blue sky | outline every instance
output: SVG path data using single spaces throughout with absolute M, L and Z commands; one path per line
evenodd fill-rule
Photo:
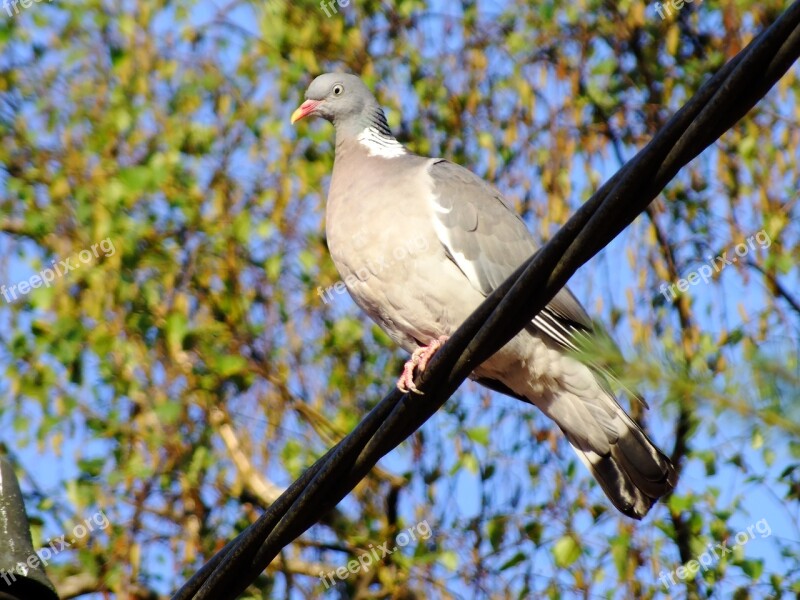
M 731 517 L 730 528 L 739 530 L 767 518 L 772 536 L 750 540 L 743 549 L 747 556 L 762 558 L 775 568 L 790 567 L 773 538 L 800 544 L 799 514 L 790 512 L 769 489 L 748 480 L 734 467 L 723 467 L 714 477 L 708 477 L 697 460 L 682 473 L 679 492 L 693 491 L 701 496 L 710 484 L 722 490 L 723 503 L 743 493 L 743 508 Z M 636 270 L 629 263 L 627 251 L 641 240 L 645 225 L 639 220 L 576 274 L 569 285 L 591 313 L 608 322 L 611 307 L 626 304 L 628 291 L 636 288 Z M 764 440 L 742 440 L 743 433 L 749 430 L 739 417 L 726 416 L 718 422 L 713 408 L 698 397 L 698 411 L 704 422 L 693 440 L 696 450 L 706 450 L 726 455 L 740 451 L 755 472 L 772 474 L 771 480 L 792 461 L 785 435 L 772 434 L 767 429 Z M 514 459 L 513 442 L 523 434 L 520 426 L 536 409 L 496 395 L 487 410 L 481 403 L 481 394 L 473 384 L 468 384 L 448 403 L 463 411 L 470 426 L 488 428 L 501 448 L 509 448 L 502 467 L 505 477 L 528 480 L 528 464 Z M 747 281 L 731 266 L 722 274 L 720 286 L 698 285 L 690 289 L 704 331 L 731 330 L 741 324 L 741 308 L 752 315 L 763 305 L 765 290 L 754 278 Z M 73 459 L 80 449 L 85 454 L 84 429 L 78 424 L 73 435 L 65 439 L 59 456 L 50 449 L 30 445 L 16 453 L 22 466 L 46 493 L 53 494 L 57 504 L 70 501 L 62 485 L 79 474 Z M 0 236 L 0 255 L 8 257 L 2 281 L 19 282 L 36 272 L 37 249 L 26 245 L 21 256 L 10 256 L 10 249 L 18 247 L 5 236 Z M 446 496 L 463 523 L 479 513 L 476 477 L 461 471 L 454 481 L 454 494 Z M 648 424 L 661 447 L 671 448 L 675 415 L 674 406 L 664 407 L 664 390 L 654 390 Z M 424 21 L 427 57 L 432 61 L 464 42 L 457 36 L 442 35 L 442 21 L 432 18 Z M 413 117 L 419 109 L 417 98 L 409 93 L 408 73 L 399 68 L 393 80 L 384 83 L 402 98 L 406 117 Z M 744 240 L 727 240 L 724 222 L 727 203 L 720 197 L 717 208 L 720 226 L 709 234 L 709 255 Z M 797 352 L 800 332 L 777 331 L 763 350 L 776 353 Z M 155 552 L 148 558 L 163 569 L 165 582 L 153 586 L 166 593 L 175 582 L 170 579 L 171 561 L 168 552 Z M 380 464 L 391 471 L 402 472 L 410 467 L 408 446 L 387 456 Z M 684 276 L 708 262 L 708 258 L 686 243 L 681 272 Z M 452 418 L 439 412 L 423 428 L 433 438 L 443 430 L 451 434 Z M 258 36 L 248 8 L 240 8 L 225 16 Z M 335 298 L 335 314 L 361 317 L 357 308 L 346 295 Z M 624 323 L 614 332 L 628 358 L 636 360 L 629 331 Z M 218 11 L 219 5 L 204 2 L 192 18 L 196 23 L 204 23 Z M 287 122 L 287 136 L 308 137 L 309 129 L 295 130 L 288 127 L 288 116 L 296 106 L 287 104 L 276 118 Z M 711 149 L 696 159 L 712 180 L 716 150 Z M 617 520 L 611 519 L 603 527 L 591 529 L 591 536 L 617 536 Z M 605 180 L 621 165 L 611 159 L 595 166 Z M 4 411 L 0 420 L 5 432 L 13 431 L 14 412 Z M 766 443 L 776 452 L 772 466 L 764 465 L 761 449 Z M 0 299 L 0 331 L 8 332 L 9 312 Z M 636 300 L 637 313 L 644 318 L 649 310 L 650 297 Z M 564 90 L 555 85 L 539 92 L 555 101 Z M 575 189 L 586 186 L 582 168 L 574 168 Z M 565 465 L 574 458 L 563 443 L 557 457 Z M 60 534 L 54 522 L 45 522 L 44 538 Z M 784 282 L 792 289 L 800 289 L 797 269 Z M 762 228 L 750 215 L 738 215 L 743 222 L 754 221 L 749 233 L 754 234 Z M 675 550 L 667 548 L 664 559 L 677 567 L 679 563 Z M 432 5 L 432 12 L 453 14 L 449 4 Z M 90 368 L 85 387 L 87 398 L 95 392 Z M 742 389 L 750 393 L 746 400 L 758 403 L 758 398 L 745 379 Z M 503 11 L 503 3 L 485 4 L 487 14 Z M 581 472 L 578 476 L 582 491 L 588 490 L 589 474 Z M 460 458 L 453 453 L 441 467 L 448 471 Z M 491 57 L 495 69 L 506 69 L 501 56 Z M 332 130 L 326 122 L 310 126 L 332 135 Z M 426 492 L 415 483 L 414 505 Z M 420 520 L 417 514 L 405 513 L 405 521 L 410 524 Z M 319 226 L 321 215 L 309 216 L 309 226 Z M 602 494 L 596 487 L 590 493 L 596 501 L 603 502 Z M 501 508 L 505 500 L 500 489 L 494 503 Z M 94 449 L 99 457 L 107 450 L 99 441 Z M 479 162 L 467 166 L 482 172 L 487 164 Z M 33 491 L 29 481 L 22 479 L 23 491 Z M 625 147 L 625 159 L 632 157 L 636 149 Z M 24 417 L 33 423 L 42 415 L 33 413 Z M 319 192 L 323 197 L 328 181 L 320 181 Z M 437 522 L 427 519 L 436 537 Z M 13 445 L 18 432 L 4 440 Z M 655 513 L 665 515 L 666 507 L 657 507 Z M 0 357 L 0 367 L 7 368 L 11 365 Z M 452 83 L 457 86 L 460 76 L 454 72 Z M 792 105 L 785 105 L 786 114 L 791 117 Z M 228 50 L 234 55 L 238 47 L 233 43 Z M 165 19 L 164 32 L 169 31 L 171 23 Z M 500 180 L 497 186 L 513 194 Z M 741 356 L 730 356 L 731 361 L 746 360 Z M 541 426 L 545 420 L 537 415 L 534 419 Z M 348 18 L 346 7 L 340 10 L 344 18 Z M 32 19 L 31 11 L 19 18 Z M 653 297 L 659 293 L 656 285 L 651 291 Z M 792 235 L 800 235 L 796 226 Z M 594 309 L 602 301 L 601 311 Z M 547 495 L 547 488 L 537 493 Z

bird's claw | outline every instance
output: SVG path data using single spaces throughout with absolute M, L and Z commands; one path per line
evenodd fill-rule
M 420 373 L 425 370 L 430 359 L 435 353 L 447 340 L 449 336 L 441 336 L 426 346 L 418 348 L 413 352 L 411 357 L 405 364 L 401 375 L 397 382 L 397 387 L 401 392 L 406 393 L 412 392 L 424 396 L 424 392 L 420 391 L 414 383 L 415 370 Z
M 397 387 L 401 392 L 406 393 L 412 392 L 419 394 L 424 394 L 416 386 L 413 381 L 414 377 L 414 371 L 419 362 L 419 359 L 415 352 L 411 359 L 406 362 L 401 375 L 397 382 Z

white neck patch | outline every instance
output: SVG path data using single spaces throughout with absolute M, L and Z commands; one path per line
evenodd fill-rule
M 368 150 L 370 156 L 379 156 L 385 158 L 394 158 L 408 153 L 406 149 L 394 138 L 381 133 L 376 129 L 372 127 L 368 127 L 361 132 L 357 137 L 358 142 Z

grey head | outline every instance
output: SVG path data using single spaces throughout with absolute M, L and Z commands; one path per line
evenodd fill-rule
M 377 134 L 392 137 L 383 112 L 373 94 L 360 78 L 354 75 L 345 73 L 326 73 L 315 78 L 309 86 L 305 94 L 306 101 L 291 115 L 292 124 L 306 116 L 319 116 L 333 123 L 337 133 L 337 138 L 355 136 L 369 128 L 374 128 Z

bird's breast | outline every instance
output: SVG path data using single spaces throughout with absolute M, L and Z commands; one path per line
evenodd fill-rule
M 452 260 L 448 257 L 433 225 L 432 183 L 427 174 L 428 159 L 419 159 L 417 167 L 400 169 L 391 160 L 377 159 L 381 161 L 364 170 L 357 164 L 340 163 L 335 167 L 326 210 L 326 231 L 330 253 L 343 281 L 354 300 L 389 336 L 409 351 L 442 335 L 450 335 L 483 299 Z

